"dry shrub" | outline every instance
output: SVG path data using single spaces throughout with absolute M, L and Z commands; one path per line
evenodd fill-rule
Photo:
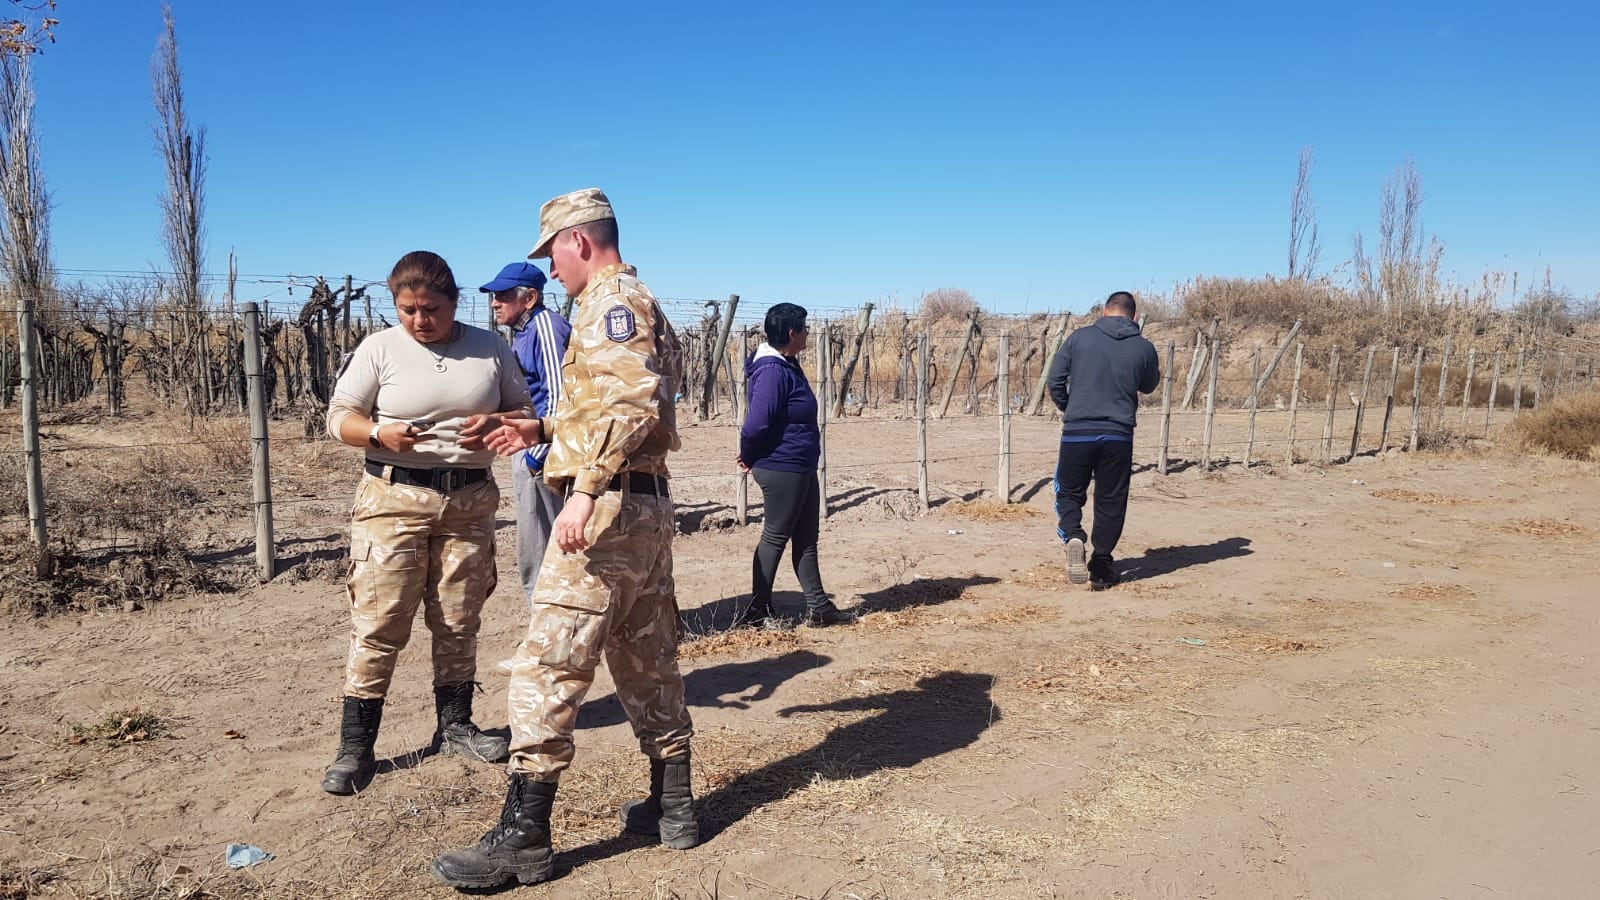
M 963 319 L 980 308 L 974 297 L 966 290 L 955 288 L 940 288 L 925 294 L 922 299 L 919 312 L 920 317 L 931 322 L 947 319 Z
M 1513 439 L 1525 447 L 1544 454 L 1571 459 L 1600 461 L 1600 391 L 1587 391 L 1555 399 L 1521 415 L 1511 426 Z
M 983 522 L 1003 522 L 1027 520 L 1039 517 L 1041 513 L 1036 509 L 1025 504 L 1010 504 L 989 500 L 974 500 L 972 501 L 953 501 L 941 506 L 941 514 Z

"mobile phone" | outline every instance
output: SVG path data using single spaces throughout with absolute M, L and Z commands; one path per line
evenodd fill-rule
M 431 428 L 436 424 L 436 420 L 428 419 L 419 419 L 408 422 L 409 427 L 419 432 L 424 432 Z

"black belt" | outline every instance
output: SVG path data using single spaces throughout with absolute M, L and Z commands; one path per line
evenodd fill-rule
M 490 476 L 490 470 L 486 468 L 415 468 L 392 466 L 369 459 L 364 464 L 367 473 L 394 483 L 419 487 L 442 493 L 448 493 L 485 480 Z M 385 474 L 386 468 L 390 474 Z
M 606 486 L 606 491 L 617 491 L 622 489 L 625 479 L 630 493 L 652 494 L 661 497 L 668 497 L 668 481 L 666 477 L 643 472 L 625 472 L 614 476 Z M 572 492 L 572 482 L 569 478 L 563 496 L 569 496 Z

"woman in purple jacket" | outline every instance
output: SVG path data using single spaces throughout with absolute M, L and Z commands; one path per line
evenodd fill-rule
M 807 602 L 802 624 L 824 626 L 851 622 L 855 618 L 837 607 L 823 589 L 817 558 L 820 500 L 817 474 L 821 443 L 818 425 L 818 402 L 796 357 L 808 344 L 807 310 L 792 303 L 778 303 L 767 311 L 763 328 L 767 339 L 747 362 L 747 414 L 740 436 L 739 468 L 752 473 L 764 496 L 763 533 L 753 556 L 751 604 L 736 618 L 734 627 L 755 626 L 782 627 L 771 606 L 773 582 L 786 545 L 792 543 L 792 565 Z

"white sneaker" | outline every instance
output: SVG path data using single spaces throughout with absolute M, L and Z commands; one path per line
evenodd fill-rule
M 1069 582 L 1076 585 L 1086 584 L 1090 578 L 1086 563 L 1086 555 L 1085 544 L 1081 539 L 1073 538 L 1066 542 L 1066 570 Z

